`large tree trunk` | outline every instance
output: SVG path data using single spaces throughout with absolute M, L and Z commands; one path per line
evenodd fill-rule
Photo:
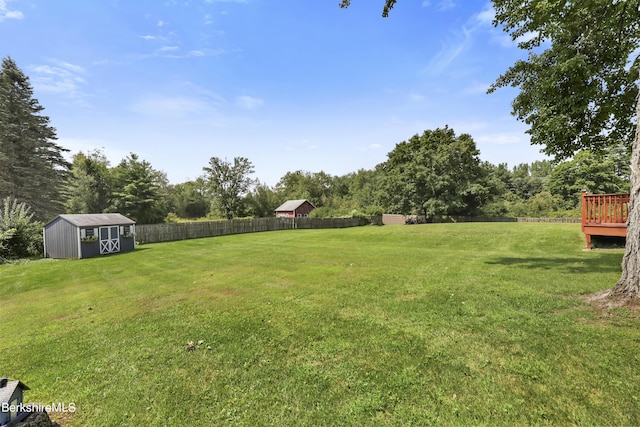
M 621 278 L 614 287 L 603 295 L 609 299 L 622 302 L 629 301 L 640 298 L 640 93 L 636 105 L 636 116 L 638 120 L 636 130 L 634 141 L 632 146 L 631 165 L 631 174 L 630 178 L 631 184 L 629 208 L 629 214 L 627 222 L 627 233 L 625 253 L 622 262 L 622 274 Z

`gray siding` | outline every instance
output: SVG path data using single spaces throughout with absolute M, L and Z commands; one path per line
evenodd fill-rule
M 92 242 L 81 242 L 81 258 L 88 258 L 95 257 L 100 255 L 100 242 L 101 241 L 97 240 Z
M 131 237 L 126 237 L 120 236 L 120 246 L 121 252 L 125 252 L 132 251 L 135 249 L 135 238 Z
M 72 214 L 59 216 L 44 226 L 43 232 L 45 251 L 45 257 L 54 258 L 88 258 L 100 256 L 101 245 L 99 228 L 104 227 L 118 227 L 120 244 L 118 253 L 135 250 L 135 239 L 131 237 L 124 237 L 122 231 L 128 227 L 131 233 L 135 233 L 135 223 L 129 219 L 119 214 Z M 99 239 L 95 241 L 81 241 L 84 231 L 90 229 L 95 230 L 94 235 Z M 88 223 L 103 221 L 105 220 L 113 220 L 117 222 L 96 226 Z M 83 222 L 90 225 L 79 225 Z M 116 249 L 114 244 L 111 250 Z
M 45 252 L 45 257 L 54 258 L 79 258 L 78 247 L 78 232 L 77 227 L 73 225 L 61 218 L 57 218 L 45 226 L 44 230 Z

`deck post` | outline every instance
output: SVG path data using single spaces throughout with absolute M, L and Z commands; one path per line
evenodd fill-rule
M 582 188 L 581 199 L 581 227 L 582 231 L 585 235 L 586 239 L 586 249 L 591 249 L 591 235 L 585 233 L 585 222 L 586 224 L 587 213 L 586 198 L 587 190 Z

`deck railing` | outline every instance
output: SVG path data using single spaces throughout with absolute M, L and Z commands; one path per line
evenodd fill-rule
M 583 228 L 585 224 L 626 224 L 629 211 L 629 194 L 607 194 L 589 195 L 582 191 L 582 220 Z

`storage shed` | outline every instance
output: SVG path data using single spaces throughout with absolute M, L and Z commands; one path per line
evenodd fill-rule
M 21 410 L 23 403 L 23 390 L 30 390 L 25 384 L 18 380 L 10 380 L 7 378 L 0 378 L 0 426 L 6 426 L 15 424 L 27 416 L 30 413 Z
M 289 200 L 287 201 L 276 209 L 275 212 L 276 217 L 281 218 L 294 218 L 307 217 L 311 211 L 316 207 L 307 200 L 305 199 L 303 200 Z
M 135 222 L 119 213 L 102 213 L 100 214 L 64 214 L 60 215 L 45 225 L 43 230 L 44 244 L 44 256 L 51 258 L 86 258 L 115 253 L 135 250 Z

